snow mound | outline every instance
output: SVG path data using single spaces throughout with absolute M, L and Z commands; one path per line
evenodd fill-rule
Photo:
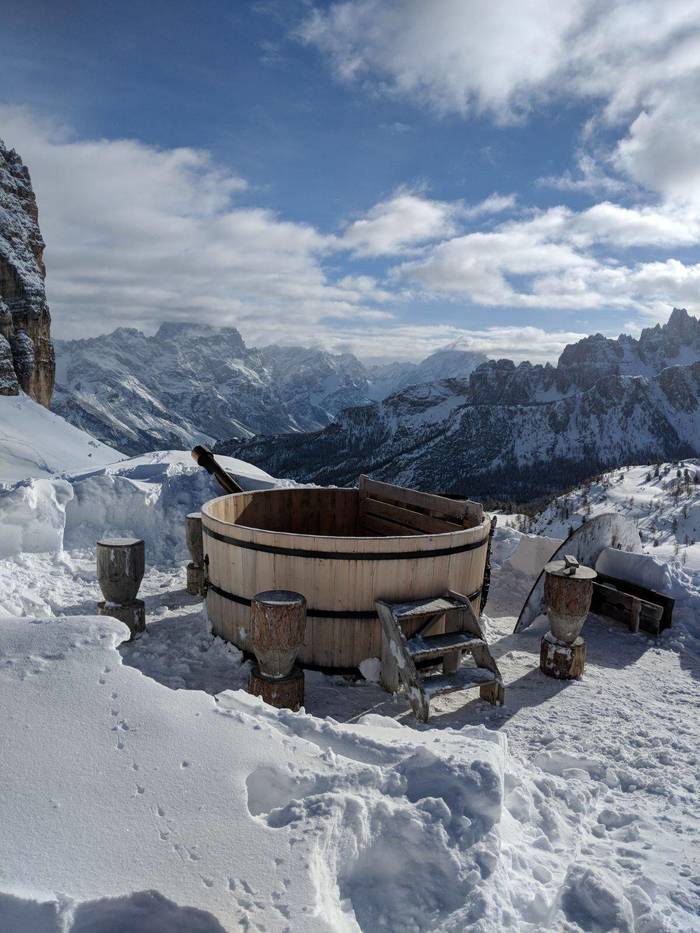
M 606 548 L 601 553 L 596 563 L 595 569 L 600 573 L 630 582 L 669 596 L 684 595 L 684 588 L 675 586 L 671 566 L 668 562 L 659 559 L 652 555 L 635 553 L 622 551 L 615 548 Z
M 68 617 L 30 625 L 27 619 L 4 620 L 0 675 L 0 743 L 14 754 L 1 757 L 0 928 L 8 918 L 37 916 L 48 931 L 56 915 L 72 930 L 109 929 L 111 920 L 170 917 L 175 931 L 191 916 L 191 930 L 241 929 L 253 920 L 262 929 L 346 930 L 377 929 L 428 930 L 449 921 L 456 930 L 478 921 L 486 929 L 502 928 L 512 894 L 499 869 L 506 766 L 505 738 L 478 726 L 444 731 L 439 737 L 372 716 L 354 726 L 274 709 L 242 692 L 226 692 L 216 699 L 200 691 L 171 690 L 122 663 L 116 648 L 128 632 L 120 623 L 106 618 Z
M 187 512 L 198 511 L 205 502 L 222 494 L 221 488 L 211 476 L 195 464 L 188 451 L 160 451 L 130 459 L 93 471 L 75 476 L 71 479 L 74 495 L 66 511 L 65 548 L 92 547 L 97 539 L 107 534 L 129 535 L 143 538 L 146 543 L 147 560 L 151 562 L 171 562 L 188 558 L 184 530 L 184 522 Z M 272 488 L 280 484 L 261 469 L 234 458 L 218 457 L 219 464 L 234 476 L 244 489 Z
M 28 479 L 5 491 L 0 491 L 0 558 L 28 552 L 61 551 L 63 547 L 66 507 L 73 497 L 72 486 L 64 480 Z
M 184 528 L 185 514 L 198 510 L 204 502 L 222 494 L 215 480 L 195 464 L 187 451 L 160 451 L 59 478 L 25 480 L 0 492 L 0 518 L 4 531 L 0 539 L 0 558 L 23 553 L 94 547 L 96 540 L 106 535 L 142 537 L 146 544 L 148 562 L 168 563 L 187 559 Z M 259 468 L 233 458 L 219 457 L 219 461 L 238 481 L 244 489 L 271 488 L 285 483 L 275 480 Z
M 541 535 L 522 533 L 509 525 L 498 522 L 492 541 L 491 559 L 494 566 L 515 574 L 530 577 L 536 577 L 543 570 L 544 566 L 563 541 L 560 539 Z
M 75 471 L 112 462 L 120 457 L 120 453 L 97 440 L 23 394 L 16 396 L 0 396 L 0 483 L 10 484 L 31 477 L 46 477 L 52 474 Z

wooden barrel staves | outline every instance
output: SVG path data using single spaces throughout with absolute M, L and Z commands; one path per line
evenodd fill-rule
M 451 500 L 377 483 L 361 489 L 303 488 L 262 490 L 212 499 L 202 507 L 204 547 L 208 563 L 207 613 L 214 632 L 246 651 L 254 651 L 251 636 L 251 604 L 257 592 L 278 589 L 303 593 L 308 602 L 305 635 L 298 659 L 303 666 L 342 670 L 356 669 L 364 659 L 381 656 L 381 629 L 375 606 L 376 599 L 396 602 L 429 598 L 451 591 L 467 596 L 478 616 L 491 526 L 478 504 Z
M 98 603 L 98 613 L 116 618 L 128 625 L 132 638 L 145 629 L 145 606 L 143 601 L 136 597 L 145 572 L 145 546 L 143 540 L 131 538 L 104 538 L 96 543 L 96 562 L 97 578 L 105 600 Z

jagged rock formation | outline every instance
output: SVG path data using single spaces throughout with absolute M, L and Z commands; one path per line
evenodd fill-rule
M 43 260 L 44 243 L 38 225 L 38 210 L 28 170 L 14 150 L 8 150 L 0 139 L 0 394 L 17 395 L 21 389 L 42 405 L 49 406 L 54 383 L 54 352 L 50 336 L 50 316 L 44 288 L 45 268 Z
M 639 340 L 624 336 L 615 341 L 597 335 L 565 349 L 556 367 L 499 360 L 483 364 L 466 380 L 450 380 L 400 391 L 382 402 L 343 411 L 333 424 L 316 433 L 220 444 L 218 449 L 253 462 L 274 474 L 322 484 L 353 485 L 359 473 L 423 489 L 523 501 L 558 491 L 600 470 L 626 464 L 693 456 L 700 453 L 700 321 L 681 310 L 674 310 L 667 324 L 644 330 Z
M 315 348 L 276 345 L 260 348 L 248 348 L 236 328 L 216 328 L 195 324 L 164 323 L 151 338 L 134 329 L 121 328 L 112 333 L 85 340 L 57 342 L 58 375 L 52 408 L 73 424 L 127 453 L 135 454 L 165 447 L 181 448 L 231 438 L 285 432 L 309 432 L 329 424 L 344 408 L 365 404 L 373 398 L 382 398 L 409 379 L 434 379 L 436 375 L 469 374 L 483 358 L 477 354 L 453 350 L 445 361 L 438 352 L 420 364 L 405 363 L 392 367 L 367 367 L 350 353 L 334 354 Z

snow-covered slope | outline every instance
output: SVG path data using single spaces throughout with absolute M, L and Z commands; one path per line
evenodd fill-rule
M 22 393 L 16 396 L 0 396 L 0 483 L 13 483 L 27 477 L 44 477 L 54 473 L 69 472 L 113 462 L 121 457 L 119 451 L 107 446 L 85 432 L 75 427 Z
M 663 560 L 678 559 L 690 569 L 700 570 L 700 460 L 692 459 L 670 463 L 625 467 L 594 478 L 573 491 L 557 498 L 528 526 L 534 534 L 563 538 L 589 518 L 614 510 L 632 520 L 638 528 L 643 544 L 656 556 Z
M 685 933 L 698 927 L 697 765 L 698 641 L 700 589 L 678 564 L 672 567 L 677 599 L 673 628 L 656 641 L 593 617 L 586 622 L 587 666 L 583 680 L 568 684 L 543 677 L 537 668 L 544 619 L 521 635 L 511 635 L 515 616 L 531 582 L 527 561 L 514 571 L 513 546 L 534 540 L 505 528 L 497 531 L 491 596 L 485 625 L 506 684 L 506 706 L 498 709 L 461 694 L 435 699 L 431 723 L 417 728 L 404 698 L 387 695 L 375 684 L 306 672 L 306 712 L 276 711 L 243 692 L 250 668 L 236 649 L 210 634 L 197 601 L 183 592 L 184 568 L 149 565 L 141 590 L 147 606 L 147 630 L 139 640 L 125 644 L 126 630 L 118 622 L 86 616 L 98 598 L 94 549 L 22 555 L 0 563 L 0 742 L 11 753 L 0 756 L 0 929 L 21 933 L 92 933 L 131 929 L 175 933 L 236 933 L 240 929 L 324 931 L 515 931 L 604 931 Z

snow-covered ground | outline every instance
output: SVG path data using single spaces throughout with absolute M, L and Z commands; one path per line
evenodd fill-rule
M 236 648 L 211 635 L 199 602 L 185 593 L 182 554 L 160 550 L 156 539 L 211 493 L 184 456 L 168 453 L 92 472 L 82 500 L 80 476 L 66 481 L 64 549 L 11 552 L 0 563 L 0 931 L 92 931 L 349 930 L 687 931 L 700 929 L 699 777 L 700 578 L 683 546 L 669 557 L 668 581 L 677 600 L 673 628 L 655 640 L 591 616 L 585 627 L 589 661 L 582 681 L 551 681 L 537 670 L 544 618 L 516 637 L 512 627 L 535 574 L 558 542 L 503 527 L 496 532 L 492 589 L 485 624 L 506 685 L 506 706 L 496 709 L 467 694 L 436 699 L 430 724 L 418 726 L 401 697 L 391 697 L 371 682 L 306 672 L 306 712 L 275 711 L 243 692 L 249 667 Z M 115 531 L 122 514 L 126 530 L 146 535 L 149 564 L 141 590 L 147 609 L 147 633 L 130 643 L 121 623 L 92 615 L 98 597 L 93 546 L 101 521 Z M 15 523 L 31 515 L 31 504 L 14 503 Z M 569 530 L 544 522 L 553 540 Z
M 0 483 L 13 483 L 28 477 L 44 477 L 65 471 L 72 471 L 92 465 L 101 466 L 121 458 L 121 454 L 65 421 L 21 392 L 18 396 L 0 396 Z
M 644 544 L 662 559 L 679 559 L 692 570 L 700 570 L 700 459 L 689 459 L 675 463 L 626 467 L 607 473 L 569 493 L 556 499 L 531 525 L 529 531 L 565 539 L 571 529 L 579 527 L 583 520 L 608 511 L 616 511 L 633 521 L 638 528 Z

